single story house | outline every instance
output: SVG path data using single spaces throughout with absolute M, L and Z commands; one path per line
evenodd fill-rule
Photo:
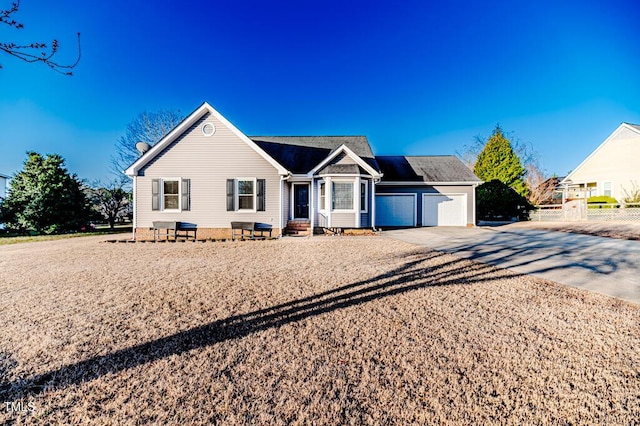
M 563 190 L 565 199 L 586 198 L 593 196 L 610 196 L 621 202 L 625 197 L 625 191 L 629 192 L 634 185 L 640 185 L 640 167 L 637 162 L 640 157 L 640 125 L 623 123 L 596 148 L 591 154 L 559 183 Z
M 279 235 L 289 227 L 302 225 L 310 231 L 405 226 L 472 226 L 475 222 L 475 188 L 481 181 L 455 156 L 374 156 L 366 136 L 246 136 L 208 103 L 203 103 L 154 146 L 146 152 L 124 172 L 133 179 L 134 210 L 133 215 L 134 239 L 153 238 L 153 221 L 176 221 L 196 227 L 198 239 L 230 238 L 232 221 L 264 223 L 273 226 L 273 235 Z

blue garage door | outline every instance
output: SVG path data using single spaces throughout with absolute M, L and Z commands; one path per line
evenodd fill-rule
M 406 226 L 416 226 L 416 194 L 376 194 L 376 227 Z

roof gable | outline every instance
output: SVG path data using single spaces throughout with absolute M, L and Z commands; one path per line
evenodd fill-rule
M 372 176 L 381 177 L 381 173 L 380 173 L 378 168 L 374 168 L 366 162 L 359 156 L 353 152 L 350 148 L 343 144 L 337 148 L 332 152 L 322 161 L 313 168 L 308 174 L 313 175 L 328 165 L 341 154 L 344 154 L 353 160 L 355 164 L 359 166 Z M 341 174 L 345 173 L 343 171 Z M 373 160 L 375 161 L 375 157 Z M 375 164 L 377 165 L 377 161 Z
M 478 177 L 455 156 L 377 156 L 376 158 L 384 175 L 383 182 L 405 182 L 428 183 L 451 183 L 455 182 L 460 183 L 478 183 L 482 182 Z
M 640 125 L 631 124 L 622 122 L 593 152 L 592 152 L 572 171 L 560 182 L 563 184 L 568 183 L 589 163 L 609 144 L 616 140 L 616 139 L 621 133 L 628 132 L 633 132 L 640 136 Z
M 163 138 L 148 151 L 132 164 L 125 172 L 128 176 L 136 176 L 141 169 L 155 158 L 175 141 L 200 119 L 208 113 L 212 115 L 240 139 L 252 148 L 255 152 L 261 156 L 282 174 L 289 174 L 288 170 L 271 157 L 262 149 L 252 141 L 210 105 L 206 101 L 203 104 L 190 114 Z

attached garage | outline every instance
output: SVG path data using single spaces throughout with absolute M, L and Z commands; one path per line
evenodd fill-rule
M 467 194 L 443 194 L 423 194 L 422 205 L 422 222 L 423 226 L 466 226 L 467 222 Z
M 376 194 L 375 200 L 376 218 L 376 226 L 381 227 L 397 227 L 408 226 L 406 227 L 416 226 L 416 220 L 417 212 L 416 204 L 417 194 Z

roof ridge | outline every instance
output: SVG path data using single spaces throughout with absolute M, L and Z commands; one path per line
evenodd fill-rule
M 452 154 L 438 154 L 434 155 L 376 155 L 376 157 L 403 157 L 407 158 L 410 157 L 414 158 L 418 158 L 423 157 L 421 158 L 432 157 L 457 157 L 456 155 Z

